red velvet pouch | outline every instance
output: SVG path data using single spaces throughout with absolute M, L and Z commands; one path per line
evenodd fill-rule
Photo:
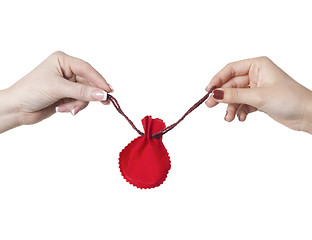
M 142 123 L 144 128 L 144 136 L 140 136 L 131 142 L 120 152 L 119 163 L 121 174 L 129 183 L 139 188 L 153 188 L 159 186 L 164 182 L 171 167 L 169 155 L 162 141 L 162 137 L 156 138 L 152 138 L 151 135 L 166 128 L 165 123 L 160 119 L 154 119 L 150 116 L 147 116 L 142 119 Z

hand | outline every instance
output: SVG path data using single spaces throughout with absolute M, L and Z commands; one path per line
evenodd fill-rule
M 226 121 L 231 122 L 235 117 L 236 113 L 239 120 L 244 121 L 249 113 L 259 110 L 266 113 L 272 118 L 278 122 L 292 129 L 304 131 L 312 133 L 312 95 L 311 91 L 304 87 L 294 80 L 284 72 L 267 57 L 261 57 L 259 58 L 249 59 L 231 63 L 225 66 L 220 72 L 215 75 L 207 87 L 207 91 L 214 86 L 218 87 L 209 98 L 206 102 L 207 107 L 215 107 L 219 102 L 228 104 L 225 119 Z
M 0 110 L 2 114 L 2 118 L 0 118 L 0 132 L 1 132 L 20 125 L 34 124 L 52 115 L 56 112 L 70 112 L 74 115 L 87 106 L 90 101 L 106 101 L 103 103 L 108 103 L 107 98 L 107 92 L 111 92 L 112 89 L 102 76 L 88 63 L 76 58 L 69 56 L 62 52 L 56 52 L 51 55 L 36 68 L 8 89 L 0 91 L 0 100 L 5 99 L 6 103 Z M 5 122 L 4 119 L 10 120 L 10 124 Z

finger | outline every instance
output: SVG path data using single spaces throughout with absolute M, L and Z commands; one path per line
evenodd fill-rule
M 40 121 L 49 117 L 53 115 L 56 111 L 56 107 L 57 103 L 56 103 L 54 104 L 53 104 L 48 107 L 43 109 L 38 112 L 38 116 L 39 116 L 41 117 L 37 120 Z
M 238 62 L 233 62 L 228 64 L 220 71 L 214 76 L 206 88 L 206 91 L 209 91 L 213 86 L 220 87 L 227 82 L 233 78 L 239 76 L 248 75 L 249 71 L 250 68 L 253 60 L 251 59 L 245 59 L 247 60 L 236 61 Z
M 104 105 L 109 105 L 110 103 L 110 101 L 108 100 L 100 102 Z
M 243 75 L 245 76 L 241 76 L 235 77 L 230 80 L 224 84 L 223 83 L 222 88 L 247 88 L 249 85 L 249 76 L 247 75 Z
M 71 102 L 70 102 L 58 105 L 56 108 L 56 112 L 72 112 L 70 113 L 74 116 L 79 112 L 87 107 L 89 103 L 88 102 L 78 101 L 73 101 Z
M 244 75 L 246 76 L 241 76 L 232 78 L 229 82 L 225 83 L 222 87 L 233 88 L 240 88 L 247 87 L 249 84 L 249 79 L 248 75 Z M 218 104 L 217 100 L 216 102 L 212 96 L 211 96 L 207 99 L 206 104 L 210 109 Z
M 246 120 L 248 114 L 253 112 L 257 111 L 257 108 L 250 106 L 251 105 L 242 104 L 238 110 L 237 111 L 237 116 L 240 122 L 241 120 L 242 122 Z
M 210 97 L 206 100 L 205 104 L 210 108 L 211 108 L 217 105 L 218 103 L 212 96 L 208 96 Z
M 220 88 L 214 90 L 212 95 L 214 99 L 218 102 L 227 103 L 234 103 L 245 104 L 253 106 L 257 108 L 261 108 L 263 106 L 262 89 L 258 88 Z
M 55 113 L 56 112 L 55 109 L 57 105 L 61 103 L 61 101 L 59 101 L 45 108 L 40 110 L 40 111 L 33 112 L 30 114 L 24 119 L 23 120 L 23 124 L 27 125 L 32 124 L 38 123 L 39 122 L 49 117 Z
M 226 109 L 226 114 L 224 118 L 225 121 L 229 122 L 233 121 L 236 115 L 236 113 L 240 106 L 240 104 L 228 104 L 227 111 Z
M 112 90 L 109 85 L 101 74 L 94 69 L 90 64 L 80 59 L 69 56 L 69 64 L 74 74 L 87 78 L 88 80 L 96 86 L 105 90 L 110 93 Z
M 67 77 L 72 77 L 73 74 L 87 79 L 96 86 L 96 87 L 101 88 L 108 92 L 111 92 L 112 90 L 110 86 L 106 81 L 102 75 L 97 71 L 88 63 L 78 58 L 76 58 L 60 52 L 58 55 L 59 63 L 62 71 L 65 75 Z
M 103 101 L 107 100 L 107 92 L 101 89 L 84 84 L 71 82 L 63 79 L 59 79 L 58 83 L 54 85 L 54 92 L 57 96 L 59 99 L 66 98 L 70 98 L 78 100 L 87 102 L 92 101 Z

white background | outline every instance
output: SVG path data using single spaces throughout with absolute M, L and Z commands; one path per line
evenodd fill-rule
M 39 124 L 17 128 L 0 135 L 0 239 L 130 239 L 312 239 L 312 179 L 311 136 L 305 133 L 292 131 L 272 120 L 263 113 L 252 113 L 243 124 L 238 119 L 229 124 L 223 120 L 226 106 L 222 104 L 211 110 L 202 105 L 163 138 L 171 158 L 172 168 L 165 183 L 156 189 L 140 190 L 127 183 L 121 176 L 118 166 L 118 153 L 137 135 L 112 106 L 91 103 L 88 108 L 74 117 L 69 114 L 57 114 Z M 32 1 L 0 1 L 0 89 L 7 88 L 30 71 L 54 51 L 60 50 L 87 61 L 99 71 L 115 89 L 114 95 L 130 118 L 142 129 L 140 121 L 146 114 L 161 118 L 168 124 L 173 123 L 194 103 L 205 94 L 204 89 L 216 72 L 229 62 L 264 55 L 268 56 L 291 76 L 306 87 L 312 88 L 311 66 L 312 44 L 311 30 L 312 16 L 309 1 L 172 1 L 168 0 L 148 1 Z

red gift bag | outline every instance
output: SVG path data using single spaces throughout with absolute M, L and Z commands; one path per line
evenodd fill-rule
M 129 183 L 139 188 L 153 188 L 159 186 L 164 182 L 171 167 L 169 155 L 162 141 L 162 137 L 158 138 L 152 138 L 152 134 L 156 133 L 166 128 L 165 123 L 159 118 L 154 119 L 150 116 L 147 116 L 142 119 L 142 123 L 144 128 L 144 136 L 140 136 L 131 142 L 120 152 L 119 163 L 121 174 Z

